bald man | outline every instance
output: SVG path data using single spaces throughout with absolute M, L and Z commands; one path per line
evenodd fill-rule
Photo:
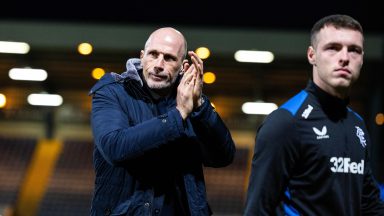
M 188 52 L 186 38 L 174 28 L 159 28 L 151 34 L 140 53 L 140 59 L 134 58 L 128 60 L 126 66 L 127 70 L 120 74 L 111 72 L 103 76 L 91 89 L 92 103 L 91 123 L 94 137 L 94 164 L 96 176 L 94 193 L 90 215 L 186 215 L 212 215 L 207 199 L 202 166 L 206 166 L 220 168 L 228 165 L 234 160 L 235 146 L 229 131 L 202 91 L 203 62 L 193 51 Z M 189 55 L 191 62 L 184 59 Z

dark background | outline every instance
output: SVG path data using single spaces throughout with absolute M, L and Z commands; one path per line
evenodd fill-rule
M 70 1 L 14 1 L 2 2 L 2 9 L 0 18 L 6 19 L 83 22 L 135 24 L 189 25 L 203 27 L 226 27 L 292 30 L 309 30 L 315 21 L 326 15 L 333 14 L 348 14 L 360 21 L 366 32 L 383 33 L 384 26 L 383 7 L 378 2 L 353 0 L 349 1 L 326 0 L 318 1 L 279 1 L 275 0 L 259 1 L 228 0 L 224 1 L 126 1 L 107 1 L 103 0 L 93 1 Z

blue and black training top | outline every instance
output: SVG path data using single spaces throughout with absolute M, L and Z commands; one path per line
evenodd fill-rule
M 349 102 L 332 96 L 322 90 L 310 81 L 307 87 L 268 116 L 258 130 L 254 154 L 245 210 L 245 215 L 346 215 L 350 216 L 370 214 L 377 215 L 384 215 L 384 205 L 380 198 L 380 191 L 371 171 L 368 151 L 371 143 L 364 121 L 359 115 L 346 106 Z

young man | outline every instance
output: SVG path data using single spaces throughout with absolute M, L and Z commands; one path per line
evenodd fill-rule
M 127 71 L 121 74 L 107 73 L 92 89 L 92 126 L 95 144 L 94 155 L 94 165 L 96 173 L 95 188 L 91 211 L 91 215 L 197 215 L 212 215 L 207 201 L 202 166 L 221 167 L 227 166 L 234 160 L 235 146 L 229 131 L 211 105 L 207 97 L 202 94 L 203 61 L 193 52 L 188 52 L 193 64 L 185 60 L 187 53 L 187 42 L 180 32 L 172 28 L 162 28 L 152 32 L 140 54 L 140 59 L 129 59 L 127 63 Z
M 371 144 L 367 129 L 361 117 L 348 107 L 348 97 L 352 84 L 358 79 L 363 62 L 363 31 L 361 25 L 351 17 L 344 15 L 332 15 L 323 18 L 314 25 L 311 32 L 311 44 L 308 49 L 307 54 L 308 61 L 313 67 L 312 74 L 313 80 L 309 82 L 306 88 L 269 115 L 258 130 L 246 203 L 245 215 L 344 215 L 348 216 L 359 215 L 384 215 L 384 205 L 380 198 L 380 192 L 371 170 L 368 151 Z

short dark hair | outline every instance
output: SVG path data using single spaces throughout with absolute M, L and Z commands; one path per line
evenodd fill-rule
M 356 20 L 350 16 L 346 15 L 336 14 L 332 15 L 330 15 L 322 18 L 315 23 L 311 30 L 310 37 L 310 42 L 312 46 L 314 46 L 318 32 L 324 27 L 327 26 L 332 26 L 338 29 L 339 28 L 345 28 L 358 31 L 362 33 L 363 35 L 363 29 L 360 23 Z

